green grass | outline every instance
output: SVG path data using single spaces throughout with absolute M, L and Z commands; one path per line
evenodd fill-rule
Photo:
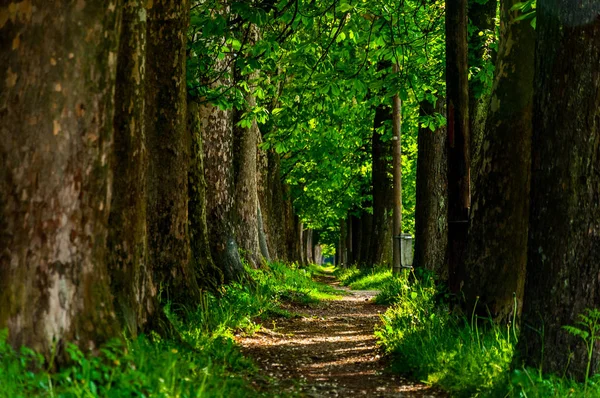
M 387 267 L 383 266 L 378 266 L 371 268 L 356 268 L 358 267 L 340 268 L 336 269 L 334 273 L 343 285 L 355 290 L 381 290 L 394 281 L 391 270 Z
M 444 302 L 443 292 L 439 292 L 433 278 L 403 275 L 386 284 L 377 299 L 392 304 L 382 316 L 382 323 L 375 332 L 379 342 L 393 359 L 393 370 L 411 376 L 428 384 L 437 386 L 451 393 L 452 397 L 518 397 L 522 398 L 563 397 L 600 397 L 600 374 L 591 378 L 586 393 L 583 384 L 567 379 L 544 375 L 540 375 L 538 371 L 529 369 L 513 369 L 518 330 L 510 325 L 499 325 L 488 319 L 454 314 Z
M 328 271 L 321 268 L 300 269 L 277 263 L 273 263 L 260 270 L 247 269 L 252 282 L 225 286 L 219 297 L 206 293 L 197 309 L 184 311 L 184 318 L 177 317 L 166 307 L 171 320 L 182 337 L 183 342 L 161 338 L 155 335 L 112 341 L 102 347 L 98 356 L 84 355 L 74 344 L 65 348 L 73 364 L 55 371 L 50 371 L 54 366 L 44 360 L 42 356 L 27 348 L 13 350 L 7 342 L 7 331 L 0 331 L 0 397 L 28 397 L 37 396 L 60 397 L 235 397 L 286 396 L 274 387 L 268 388 L 269 381 L 258 377 L 255 365 L 241 354 L 233 339 L 234 333 L 251 333 L 258 330 L 260 321 L 275 316 L 291 316 L 289 312 L 281 309 L 281 304 L 290 302 L 307 305 L 336 297 L 336 291 L 331 287 L 313 282 L 312 273 Z M 253 381 L 263 387 L 258 390 L 252 386 Z

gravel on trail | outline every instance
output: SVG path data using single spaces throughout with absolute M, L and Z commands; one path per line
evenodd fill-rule
M 265 380 L 270 380 L 268 391 L 280 391 L 282 396 L 291 395 L 305 397 L 446 397 L 447 395 L 426 385 L 403 378 L 386 370 L 388 363 L 377 343 L 373 333 L 375 325 L 381 321 L 379 315 L 385 311 L 386 306 L 374 304 L 371 299 L 379 292 L 375 291 L 355 291 L 344 288 L 331 276 L 321 276 L 318 280 L 344 291 L 345 295 L 336 300 L 326 301 L 310 306 L 293 306 L 285 308 L 302 315 L 290 318 L 277 318 L 264 323 L 260 330 L 252 335 L 235 337 L 245 355 L 255 360 Z

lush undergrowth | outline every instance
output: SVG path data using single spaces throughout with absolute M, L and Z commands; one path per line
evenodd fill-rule
M 542 375 L 536 370 L 519 368 L 514 370 L 515 348 L 519 332 L 513 324 L 500 326 L 488 319 L 483 319 L 472 314 L 460 315 L 451 311 L 443 290 L 438 287 L 432 277 L 426 274 L 405 273 L 398 277 L 392 276 L 389 269 L 379 267 L 368 269 L 347 268 L 335 270 L 343 284 L 355 289 L 377 289 L 381 291 L 376 298 L 377 303 L 391 305 L 382 317 L 382 323 L 375 332 L 379 342 L 393 359 L 393 370 L 413 377 L 446 390 L 457 397 L 600 397 L 600 375 L 594 376 L 589 380 L 587 392 L 582 384 L 564 378 Z
M 53 361 L 46 362 L 42 356 L 27 348 L 15 351 L 7 343 L 7 331 L 0 331 L 0 397 L 24 397 L 39 396 L 62 397 L 155 397 L 230 397 L 281 396 L 279 392 L 265 389 L 268 382 L 257 377 L 254 363 L 241 355 L 233 339 L 234 332 L 251 333 L 257 329 L 261 318 L 291 315 L 279 305 L 286 302 L 308 304 L 334 297 L 335 292 L 331 287 L 313 282 L 311 275 L 321 268 L 300 269 L 275 262 L 260 270 L 248 270 L 251 282 L 224 287 L 220 298 L 207 293 L 196 310 L 178 311 L 180 317 L 167 307 L 170 318 L 181 337 L 180 339 L 165 339 L 154 335 L 113 341 L 105 345 L 96 356 L 85 355 L 73 345 L 65 349 L 73 364 L 51 372 L 54 367 Z M 252 387 L 253 380 L 264 387 L 258 390 Z

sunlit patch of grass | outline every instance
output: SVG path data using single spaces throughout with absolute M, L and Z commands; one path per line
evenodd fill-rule
M 382 290 L 395 279 L 392 275 L 392 271 L 387 266 L 378 266 L 373 268 L 359 268 L 355 267 L 343 268 L 339 268 L 335 270 L 335 274 L 344 286 L 347 286 L 354 290 Z
M 426 383 L 440 387 L 457 397 L 517 397 L 521 398 L 564 397 L 600 397 L 600 374 L 591 378 L 586 392 L 583 384 L 559 377 L 540 375 L 538 371 L 529 369 L 511 369 L 519 331 L 512 325 L 500 325 L 489 319 L 477 317 L 474 313 L 471 317 L 454 314 L 449 308 L 433 279 L 425 275 L 413 276 L 409 278 L 404 276 L 393 279 L 377 297 L 378 301 L 393 304 L 382 316 L 382 323 L 376 330 L 376 338 L 392 358 L 394 371 L 410 375 Z

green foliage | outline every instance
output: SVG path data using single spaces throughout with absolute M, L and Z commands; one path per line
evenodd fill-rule
M 251 333 L 260 327 L 257 322 L 270 316 L 291 316 L 288 312 L 281 309 L 280 304 L 291 301 L 303 304 L 315 303 L 320 299 L 333 298 L 337 293 L 331 287 L 314 282 L 311 278 L 312 272 L 323 272 L 322 268 L 314 266 L 311 271 L 278 263 L 274 263 L 261 270 L 248 269 L 252 282 L 224 287 L 219 297 L 205 293 L 198 309 L 185 311 L 185 319 L 179 318 L 167 307 L 169 318 L 181 336 L 182 341 L 161 338 L 157 335 L 141 336 L 135 339 L 114 340 L 104 345 L 97 355 L 84 354 L 75 345 L 67 345 L 65 351 L 72 364 L 52 373 L 53 361 L 46 362 L 41 355 L 25 347 L 15 352 L 7 342 L 7 330 L 0 330 L 0 397 L 52 396 L 57 397 L 94 397 L 98 396 L 119 397 L 234 397 L 279 396 L 277 391 L 259 392 L 252 388 L 250 381 L 257 379 L 257 369 L 251 361 L 242 356 L 233 339 L 235 333 Z
M 581 338 L 584 342 L 586 346 L 588 355 L 586 372 L 585 377 L 585 385 L 587 389 L 594 348 L 597 341 L 600 341 L 600 310 L 596 309 L 586 309 L 585 313 L 579 314 L 579 321 L 575 324 L 578 326 L 563 326 L 564 329 L 573 335 Z
M 511 369 L 518 333 L 514 324 L 500 325 L 488 319 L 478 317 L 473 313 L 470 318 L 453 313 L 445 302 L 445 297 L 432 276 L 417 270 L 418 275 L 413 274 L 394 277 L 383 288 L 375 301 L 393 304 L 382 317 L 382 323 L 375 332 L 379 342 L 393 359 L 395 370 L 412 376 L 429 384 L 436 385 L 458 397 L 517 397 L 521 398 L 570 397 L 600 397 L 600 375 L 594 375 L 583 383 L 550 375 L 543 375 L 537 370 L 527 368 Z M 581 317 L 576 326 L 566 326 L 565 329 L 584 340 L 588 349 L 597 341 L 600 328 L 600 310 L 587 310 Z

